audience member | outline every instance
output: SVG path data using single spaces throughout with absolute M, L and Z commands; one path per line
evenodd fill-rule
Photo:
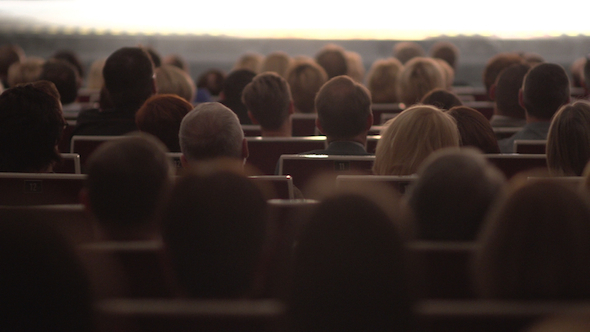
M 532 67 L 545 62 L 545 59 L 539 54 L 531 52 L 522 52 L 521 55 L 525 62 L 531 66 Z
M 53 165 L 61 161 L 57 146 L 61 138 L 66 122 L 63 117 L 59 94 L 53 83 L 45 81 L 36 82 L 18 86 L 4 91 L 0 96 L 0 172 L 52 172 Z
M 107 109 L 91 109 L 80 112 L 73 135 L 121 135 L 136 130 L 135 113 L 148 98 L 156 92 L 154 77 L 154 66 L 149 56 L 143 49 L 135 47 L 124 47 L 111 54 L 106 61 L 103 70 L 104 86 L 108 94 L 109 102 L 114 107 Z M 104 101 L 101 96 L 101 105 Z
M 454 70 L 447 62 L 442 59 L 436 58 L 434 58 L 437 63 L 439 66 L 443 75 L 444 80 L 445 84 L 445 88 L 450 90 L 452 88 L 454 80 L 454 74 L 455 76 Z
M 196 95 L 197 89 L 193 80 L 187 73 L 176 67 L 169 65 L 163 65 L 155 70 L 155 79 L 157 90 L 159 94 L 172 94 L 177 95 L 190 103 Z
M 359 53 L 351 51 L 345 51 L 345 55 L 347 62 L 347 75 L 357 82 L 362 83 L 364 78 L 365 73 L 365 69 L 361 55 Z
M 320 132 L 326 135 L 328 144 L 326 149 L 307 152 L 307 154 L 350 155 L 367 155 L 366 146 L 366 140 L 367 134 L 373 122 L 373 117 L 371 107 L 371 98 L 367 89 L 347 76 L 338 76 L 329 80 L 318 92 L 315 102 L 318 117 L 316 121 L 316 125 Z
M 64 114 L 70 113 L 76 116 L 81 109 L 81 105 L 76 102 L 78 96 L 78 92 L 80 81 L 76 68 L 69 63 L 63 60 L 53 59 L 49 59 L 43 66 L 39 79 L 52 82 L 56 87 L 61 97 L 61 102 Z
M 273 72 L 266 72 L 256 76 L 244 89 L 242 95 L 242 100 L 248 110 L 248 114 L 254 124 L 260 124 L 261 128 L 261 135 L 264 137 L 292 137 L 292 129 L 291 116 L 294 112 L 290 89 L 289 85 L 285 79 Z
M 398 59 L 404 66 L 407 62 L 415 57 L 422 57 L 426 55 L 422 47 L 418 44 L 414 42 L 399 42 L 394 45 L 393 51 L 393 56 Z
M 505 181 L 503 174 L 489 163 L 485 157 L 477 151 L 472 149 L 442 149 L 431 154 L 418 170 L 419 178 L 410 188 L 407 193 L 409 205 L 413 211 L 417 222 L 419 238 L 424 240 L 447 241 L 474 241 L 488 211 L 503 188 Z
M 318 64 L 323 67 L 327 74 L 329 79 L 338 76 L 343 75 L 347 75 L 348 71 L 348 66 L 344 48 L 334 44 L 327 44 L 320 50 L 315 59 Z
M 55 59 L 62 60 L 67 62 L 74 67 L 77 73 L 79 79 L 78 86 L 81 86 L 83 80 L 85 76 L 85 72 L 81 60 L 75 52 L 71 50 L 60 50 L 53 54 L 54 55 L 50 58 Z
M 233 67 L 232 71 L 235 71 L 245 69 L 250 71 L 256 74 L 260 73 L 261 71 L 262 64 L 264 60 L 264 56 L 258 53 L 249 52 L 242 55 L 236 62 Z
M 262 64 L 261 73 L 268 72 L 273 72 L 286 79 L 287 72 L 291 65 L 293 61 L 291 57 L 287 53 L 278 51 L 277 52 L 273 52 L 267 55 L 264 60 Z
M 445 77 L 442 70 L 437 62 L 430 58 L 420 57 L 416 57 L 407 62 L 400 73 L 399 80 L 399 99 L 408 107 L 418 102 L 430 91 L 437 88 L 446 89 Z
M 457 64 L 459 56 L 459 50 L 454 44 L 450 42 L 441 41 L 435 43 L 430 49 L 430 56 L 433 58 L 441 59 L 450 65 L 453 70 L 457 70 Z
M 22 61 L 16 62 L 11 65 L 8 69 L 7 78 L 8 86 L 14 87 L 19 84 L 31 83 L 39 80 L 45 61 L 44 59 L 37 57 L 28 57 Z
M 137 112 L 135 118 L 137 126 L 139 130 L 153 135 L 165 144 L 170 152 L 180 152 L 179 137 L 179 132 L 181 121 L 194 107 L 184 99 L 172 94 L 159 94 L 149 98 Z
M 515 189 L 504 201 L 498 210 L 491 214 L 478 240 L 481 246 L 476 256 L 474 268 L 474 277 L 478 293 L 483 297 L 492 299 L 515 300 L 562 300 L 587 299 L 590 294 L 590 265 L 586 262 L 590 254 L 590 244 L 587 240 L 590 236 L 590 210 L 587 203 L 580 195 L 561 184 L 549 181 L 534 181 Z
M 395 58 L 389 58 L 385 59 L 380 59 L 375 61 L 372 65 L 367 76 L 367 86 L 371 94 L 373 103 L 396 103 L 400 101 L 398 97 L 399 91 L 398 78 L 402 68 L 401 62 Z
M 582 84 L 585 90 L 586 95 L 590 95 L 590 61 L 586 61 L 583 67 L 583 73 L 582 78 L 583 76 L 583 80 Z
M 487 93 L 490 100 L 494 100 L 490 94 L 490 90 L 493 84 L 495 83 L 498 76 L 502 70 L 514 64 L 519 64 L 525 62 L 523 58 L 517 53 L 499 53 L 494 56 L 488 60 L 484 69 L 483 76 L 483 82 Z
M 442 110 L 448 110 L 454 107 L 458 106 L 462 106 L 463 104 L 457 95 L 445 89 L 438 88 L 430 91 L 422 98 L 420 102 L 421 104 L 430 105 L 434 106 Z
M 322 85 L 328 80 L 327 75 L 324 69 L 312 60 L 313 61 L 300 60 L 302 61 L 295 61 L 294 65 L 289 71 L 287 75 L 287 81 L 290 87 L 293 100 L 295 113 L 316 113 L 315 104 L 314 105 L 315 98 Z
M 337 196 L 323 200 L 311 216 L 299 239 L 295 252 L 292 293 L 289 302 L 290 315 L 295 331 L 413 331 L 412 296 L 409 285 L 405 250 L 400 231 L 384 211 L 376 204 L 362 196 L 349 194 Z
M 219 97 L 219 101 L 234 112 L 238 117 L 241 124 L 252 124 L 250 119 L 247 114 L 247 109 L 242 100 L 242 92 L 246 85 L 249 84 L 256 75 L 256 73 L 252 71 L 244 69 L 236 70 L 229 73 L 223 83 L 223 87 Z
M 584 76 L 584 67 L 586 63 L 587 59 L 586 57 L 580 57 L 574 61 L 570 67 L 570 72 L 572 79 L 572 87 L 585 87 L 583 86 Z
M 6 88 L 11 87 L 7 79 L 9 67 L 14 63 L 20 62 L 25 59 L 25 54 L 21 47 L 17 45 L 11 44 L 0 45 L 0 80 L 2 84 Z
M 469 146 L 474 147 L 486 154 L 495 154 L 500 153 L 500 150 L 496 136 L 488 120 L 480 112 L 468 107 L 461 106 L 451 108 L 447 113 L 455 119 L 461 138 L 461 146 Z
M 373 169 L 373 173 L 377 175 L 410 175 L 416 173 L 421 164 L 432 152 L 445 147 L 460 147 L 460 135 L 455 121 L 451 116 L 432 106 L 426 105 L 415 105 L 403 111 L 397 116 L 386 123 L 377 144 Z
M 145 47 L 141 46 L 139 46 L 147 52 L 155 68 L 159 68 L 162 64 L 161 56 L 159 54 L 153 47 L 149 46 Z
M 163 64 L 167 65 L 171 65 L 176 67 L 182 70 L 188 74 L 190 74 L 190 69 L 188 64 L 184 58 L 181 55 L 177 54 L 171 54 L 166 56 L 163 60 Z
M 532 68 L 525 76 L 521 92 L 519 95 L 519 101 L 525 110 L 526 118 L 526 125 L 518 132 L 509 138 L 498 141 L 502 153 L 509 153 L 513 152 L 513 145 L 515 140 L 546 140 L 551 120 L 553 116 L 561 106 L 568 103 L 570 99 L 570 85 L 569 80 L 565 71 L 560 65 L 548 63 L 543 63 Z
M 212 102 L 200 104 L 187 114 L 183 119 L 180 126 L 179 135 L 179 141 L 182 154 L 181 159 L 183 166 L 188 166 L 189 162 L 194 162 L 223 157 L 228 158 L 245 160 L 248 156 L 248 149 L 247 142 L 237 116 L 230 109 L 219 103 Z
M 523 63 L 517 63 L 507 67 L 500 72 L 495 82 L 490 88 L 490 96 L 494 103 L 494 114 L 490 120 L 491 127 L 523 127 L 526 123 L 525 111 L 519 100 L 519 92 L 522 86 L 522 83 L 526 74 L 530 69 L 530 65 Z
M 212 101 L 212 99 L 217 99 L 221 93 L 226 76 L 225 72 L 219 69 L 210 69 L 198 76 L 197 82 L 197 93 L 196 102 L 205 102 Z
M 102 72 L 107 59 L 96 59 L 91 65 L 87 79 L 87 83 L 86 88 L 94 90 L 99 90 L 104 86 L 104 81 Z
M 81 200 L 87 210 L 97 218 L 103 240 L 126 241 L 159 239 L 159 234 L 155 215 L 172 183 L 173 170 L 170 159 L 166 155 L 167 150 L 157 139 L 147 134 L 135 134 L 102 144 L 89 158 L 86 171 L 88 175 L 85 187 L 81 194 Z
M 170 196 L 162 219 L 163 237 L 172 265 L 180 286 L 187 296 L 195 298 L 241 298 L 252 296 L 254 282 L 257 266 L 260 260 L 266 233 L 267 205 L 259 189 L 246 178 L 229 172 L 219 172 L 207 175 L 190 174 L 179 178 Z
M 584 168 L 590 159 L 590 103 L 586 101 L 578 101 L 570 105 L 565 105 L 555 114 L 549 130 L 547 142 L 547 163 L 550 171 L 553 175 L 560 176 L 581 176 Z

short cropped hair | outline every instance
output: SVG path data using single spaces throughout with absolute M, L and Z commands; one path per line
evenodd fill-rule
M 242 154 L 242 143 L 244 134 L 238 118 L 232 110 L 217 102 L 201 103 L 185 116 L 181 123 L 179 134 L 180 145 L 181 151 L 187 160 L 194 161 L 219 157 L 241 158 Z
M 425 54 L 424 49 L 418 44 L 414 42 L 397 42 L 393 48 L 393 56 L 398 59 L 402 64 L 406 64 L 410 60 L 415 57 L 423 57 Z
M 347 62 L 347 75 L 357 82 L 362 82 L 365 74 L 365 68 L 363 62 L 362 57 L 359 53 L 351 51 L 345 51 L 345 55 Z
M 415 105 L 403 111 L 397 116 L 386 123 L 380 139 L 377 144 L 373 169 L 373 173 L 377 175 L 410 175 L 416 172 L 421 164 L 432 152 L 445 147 L 459 147 L 460 137 L 455 121 L 451 116 L 432 106 L 426 105 Z
M 520 63 L 524 63 L 524 59 L 520 55 L 516 53 L 499 53 L 494 56 L 488 60 L 484 69 L 483 76 L 483 82 L 487 92 L 489 94 L 491 86 L 493 85 L 497 77 L 503 69 L 511 65 Z
M 366 126 L 368 117 L 372 114 L 370 92 L 362 85 L 354 81 L 349 76 L 338 76 L 331 79 L 323 85 L 316 97 L 315 103 L 319 122 L 326 135 L 331 138 L 340 139 L 350 138 L 362 133 Z
M 39 80 L 46 80 L 54 83 L 61 96 L 61 104 L 66 105 L 75 102 L 78 95 L 79 74 L 74 66 L 64 60 L 50 59 L 43 65 Z
M 136 123 L 139 130 L 153 135 L 162 141 L 171 152 L 180 152 L 179 137 L 179 130 L 181 122 L 185 115 L 194 108 L 191 104 L 179 96 L 170 94 L 159 94 L 149 98 L 136 113 L 135 118 Z
M 243 69 L 233 71 L 228 74 L 223 83 L 222 91 L 225 97 L 229 101 L 241 101 L 242 92 L 245 86 L 252 81 L 252 80 L 257 74 L 251 70 Z
M 590 159 L 590 103 L 586 101 L 578 101 L 572 104 L 564 106 L 558 111 L 553 119 L 549 130 L 547 146 L 547 162 L 550 172 L 558 176 L 581 176 L 585 167 Z
M 289 116 L 289 111 L 292 99 L 289 85 L 285 79 L 273 72 L 268 72 L 257 75 L 244 89 L 242 95 L 242 101 L 263 129 L 268 130 L 277 130 L 282 126 Z
M 287 75 L 287 82 L 289 83 L 294 104 L 296 110 L 302 113 L 315 113 L 315 107 L 314 103 L 316 95 L 322 86 L 328 79 L 327 74 L 323 68 L 313 61 L 297 61 L 289 71 Z
M 151 135 L 142 133 L 136 133 L 102 144 L 90 157 L 87 163 L 87 175 L 86 187 L 88 191 L 88 197 L 92 212 L 96 216 L 100 223 L 108 227 L 124 229 L 130 227 L 146 225 L 153 221 L 154 214 L 172 182 L 172 167 L 163 144 Z
M 432 105 L 440 109 L 447 110 L 457 106 L 462 106 L 463 104 L 459 98 L 456 94 L 445 89 L 438 88 L 433 90 L 432 90 L 425 95 L 420 102 L 420 103 L 428 105 Z
M 469 146 L 474 147 L 480 150 L 484 153 L 500 153 L 500 150 L 496 136 L 490 123 L 484 115 L 474 109 L 463 106 L 451 108 L 447 113 L 455 119 L 461 138 L 461 146 Z
M 498 114 L 520 119 L 525 119 L 525 111 L 519 102 L 519 91 L 522 86 L 522 83 L 526 74 L 530 69 L 529 65 L 525 63 L 517 63 L 507 67 L 501 71 L 496 80 L 495 99 L 496 107 Z
M 541 119 L 550 120 L 560 107 L 568 103 L 570 98 L 570 85 L 568 77 L 563 67 L 557 64 L 547 63 L 542 63 L 532 68 L 525 77 L 523 85 L 523 103 L 527 113 Z
M 375 61 L 372 65 L 367 76 L 367 86 L 371 94 L 373 103 L 395 103 L 399 101 L 398 96 L 398 78 L 403 66 L 399 60 L 395 58 L 388 58 L 386 59 L 380 59 Z
M 325 69 L 329 79 L 338 76 L 343 75 L 347 75 L 348 71 L 348 66 L 345 51 L 342 47 L 334 44 L 328 44 L 322 48 L 316 56 L 316 62 Z
M 286 79 L 286 74 L 291 65 L 293 60 L 287 53 L 278 51 L 277 52 L 273 52 L 267 55 L 264 60 L 262 64 L 261 73 L 268 72 L 273 72 Z
M 40 172 L 50 170 L 51 166 L 61 160 L 57 147 L 66 124 L 59 99 L 59 94 L 53 83 L 46 81 L 39 81 L 19 86 L 4 91 L 0 96 L 0 172 Z
M 83 78 L 85 75 L 85 71 L 81 61 L 79 57 L 74 51 L 70 50 L 60 50 L 53 54 L 51 58 L 65 61 L 72 65 L 75 69 L 78 75 L 78 77 Z
M 136 47 L 125 47 L 116 51 L 107 58 L 103 71 L 104 84 L 109 94 L 112 104 L 116 107 L 123 107 L 137 109 L 153 94 L 153 85 L 154 65 L 148 53 L 143 49 Z
M 437 42 L 431 47 L 430 52 L 431 57 L 441 59 L 448 63 L 453 69 L 457 69 L 457 62 L 459 55 L 459 49 L 453 43 L 449 42 L 445 42 L 441 41 L 442 42 Z
M 163 65 L 156 69 L 156 85 L 159 94 L 174 94 L 184 99 L 188 102 L 192 101 L 196 93 L 196 87 L 192 78 L 184 71 L 172 65 Z
M 242 55 L 236 62 L 232 70 L 233 71 L 244 69 L 248 70 L 256 74 L 260 73 L 263 61 L 265 57 L 258 53 L 250 53 L 250 52 Z
M 446 88 L 445 76 L 441 67 L 433 58 L 415 57 L 407 62 L 401 72 L 399 78 L 399 100 L 407 105 L 405 106 L 410 106 L 418 102 L 430 91 L 437 88 Z

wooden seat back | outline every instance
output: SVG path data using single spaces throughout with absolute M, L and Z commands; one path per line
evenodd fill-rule
M 326 136 L 308 136 L 306 137 L 247 137 L 249 155 L 247 162 L 260 170 L 262 174 L 269 175 L 275 175 L 277 163 L 282 154 L 295 154 L 302 153 L 314 150 L 323 150 L 326 146 Z
M 123 136 L 86 136 L 76 135 L 72 137 L 70 145 L 70 153 L 76 153 L 80 155 L 80 161 L 83 168 L 88 159 L 93 152 L 102 144 L 106 142 L 112 140 L 119 139 Z
M 521 154 L 546 154 L 546 150 L 547 140 L 514 140 L 514 152 Z
M 11 206 L 20 205 L 39 205 L 62 204 L 79 204 L 79 194 L 84 185 L 86 176 L 81 174 L 64 174 L 42 173 L 0 173 L 0 205 L 7 205 Z

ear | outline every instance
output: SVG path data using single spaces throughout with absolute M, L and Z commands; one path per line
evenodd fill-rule
M 489 91 L 488 96 L 491 99 L 489 100 L 495 101 L 496 97 L 496 84 L 492 84 Z
M 245 162 L 248 157 L 249 157 L 249 153 L 248 146 L 246 138 L 243 138 L 242 145 L 242 158 Z
M 518 98 L 519 104 L 522 108 L 526 110 L 525 106 L 524 105 L 524 99 L 523 90 L 521 87 L 519 90 Z
M 259 123 L 250 111 L 248 111 L 247 114 L 250 119 L 251 120 L 253 124 L 258 125 Z
M 321 134 L 325 135 L 325 133 L 320 123 L 320 122 L 319 118 L 316 118 L 316 123 L 315 121 L 316 126 Z
M 80 192 L 79 193 L 79 199 L 80 203 L 84 206 L 85 211 L 90 214 L 92 214 L 92 210 L 89 199 L 88 195 L 88 191 L 87 188 L 82 188 Z
M 189 163 L 184 154 L 183 153 L 180 157 L 181 164 L 183 169 L 184 169 L 188 168 L 189 164 L 188 166 Z
M 366 131 L 369 131 L 372 126 L 374 122 L 374 117 L 372 113 L 372 111 L 367 118 L 367 120 L 365 128 Z
M 293 100 L 291 100 L 289 106 L 289 115 L 291 115 L 295 113 L 294 104 Z

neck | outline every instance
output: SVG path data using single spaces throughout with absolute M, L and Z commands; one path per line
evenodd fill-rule
M 532 123 L 545 122 L 549 122 L 552 120 L 550 119 L 544 119 L 536 117 L 531 115 L 527 112 L 526 115 L 526 123 Z
M 340 141 L 350 141 L 359 143 L 366 147 L 367 137 L 367 133 L 365 130 L 364 132 L 352 137 L 343 138 L 341 137 L 335 137 L 327 136 L 327 140 L 328 144 L 333 142 Z
M 267 130 L 262 128 L 261 131 L 261 136 L 264 137 L 292 137 L 292 124 L 291 117 L 289 117 L 278 129 L 274 130 Z

